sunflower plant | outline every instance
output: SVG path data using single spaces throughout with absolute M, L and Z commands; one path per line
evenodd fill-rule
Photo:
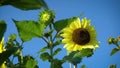
M 37 37 L 41 39 L 43 39 L 44 42 L 45 40 L 46 45 L 38 51 L 39 56 L 40 54 L 40 59 L 44 60 L 42 61 L 46 61 L 50 62 L 50 68 L 62 68 L 62 65 L 63 63 L 68 61 L 70 64 L 70 68 L 73 66 L 71 66 L 73 63 L 74 67 L 75 68 L 77 68 L 77 64 L 79 64 L 82 60 L 82 58 L 87 57 L 91 57 L 93 54 L 95 50 L 95 49 L 99 47 L 98 45 L 99 43 L 97 39 L 96 40 L 97 35 L 96 31 L 94 28 L 94 26 L 91 26 L 91 21 L 85 17 L 85 18 L 80 19 L 78 16 L 61 20 L 55 21 L 54 22 L 55 16 L 55 15 L 53 11 L 51 10 L 44 10 L 40 13 L 39 17 L 40 16 L 39 21 L 35 21 L 29 20 L 19 21 L 13 20 L 17 28 L 19 36 L 20 36 L 22 42 L 20 43 L 18 42 L 16 38 L 16 34 L 12 34 L 8 39 L 8 41 L 6 44 L 6 49 L 7 49 L 6 53 L 3 54 L 6 55 L 8 51 L 12 51 L 11 52 L 5 59 L 7 60 L 7 67 L 22 67 L 29 68 L 31 64 L 32 66 L 32 68 L 38 68 L 37 64 L 38 62 L 36 59 L 31 56 L 28 55 L 24 56 L 22 55 L 22 51 L 24 47 L 23 44 L 28 41 L 29 41 L 33 38 Z M 64 44 L 64 48 L 66 49 L 68 55 L 64 56 L 63 59 L 55 58 L 55 57 L 62 49 L 58 46 L 62 44 Z M 17 64 L 11 63 L 14 59 L 15 58 L 16 58 L 19 60 Z M 12 60 L 8 59 L 7 58 L 11 56 L 12 55 L 13 55 L 13 59 Z M 58 49 L 53 49 L 56 48 Z M 50 18 L 52 19 L 49 19 Z
M 39 50 L 37 54 L 38 54 L 40 59 L 44 61 L 44 62 L 47 61 L 50 63 L 50 68 L 63 68 L 62 65 L 65 62 L 69 62 L 70 64 L 70 68 L 72 68 L 72 63 L 74 66 L 74 68 L 77 68 L 77 64 L 81 63 L 82 59 L 85 57 L 91 57 L 96 49 L 99 48 L 99 42 L 97 39 L 97 33 L 94 27 L 94 26 L 91 25 L 91 21 L 87 18 L 86 17 L 82 18 L 78 16 L 73 17 L 65 19 L 55 21 L 55 13 L 54 11 L 49 9 L 45 2 L 42 0 L 39 2 L 36 0 L 32 0 L 28 2 L 27 0 L 21 1 L 15 1 L 11 3 L 11 1 L 9 1 L 5 0 L 7 1 L 2 1 L 0 2 L 0 6 L 4 5 L 9 4 L 22 10 L 36 9 L 39 8 L 43 7 L 44 9 L 39 12 L 41 13 L 37 16 L 39 16 L 38 21 L 30 20 L 25 20 L 19 21 L 15 19 L 12 19 L 18 31 L 18 34 L 21 40 L 22 41 L 18 41 L 17 38 L 17 34 L 12 34 L 9 36 L 7 42 L 5 43 L 7 44 L 3 44 L 4 42 L 2 38 L 4 35 L 5 31 L 7 27 L 4 21 L 0 21 L 0 44 L 0 68 L 7 68 L 5 67 L 12 68 L 39 68 L 38 65 L 38 61 L 33 57 L 29 55 L 27 55 L 23 56 L 24 43 L 25 43 L 36 37 L 43 40 L 44 41 L 46 45 L 42 45 L 45 46 Z M 62 59 L 57 58 L 56 55 L 59 55 L 59 52 L 63 50 L 58 46 L 63 45 L 66 50 L 66 54 L 67 53 Z M 19 61 L 16 63 L 13 62 L 15 58 Z M 87 66 L 83 65 L 82 64 L 81 68 L 85 68 Z M 33 5 L 34 3 L 34 7 L 31 6 L 31 4 Z M 23 6 L 18 6 L 21 4 Z M 4 45 L 5 45 L 5 50 L 4 48 Z M 23 4 L 26 3 L 26 5 Z M 12 56 L 12 60 L 11 58 Z

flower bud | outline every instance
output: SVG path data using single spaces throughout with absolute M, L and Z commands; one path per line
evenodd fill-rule
M 119 40 L 112 37 L 111 36 L 108 40 L 108 44 L 116 44 L 118 41 Z
M 120 36 L 118 36 L 118 41 L 120 41 Z
M 52 23 L 54 18 L 55 18 L 54 13 L 53 11 L 49 10 L 45 10 L 41 12 L 40 15 L 40 21 L 44 23 L 46 25 L 51 24 Z
M 113 44 L 113 42 L 114 38 L 112 37 L 111 36 L 108 40 L 108 44 Z

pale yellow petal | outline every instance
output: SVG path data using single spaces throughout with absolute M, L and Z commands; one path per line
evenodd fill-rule
M 78 26 L 76 22 L 75 21 L 71 23 L 70 28 L 74 30 L 77 28 L 78 28 Z
M 5 50 L 4 47 L 4 38 L 2 38 L 2 41 L 0 43 L 0 53 L 1 53 Z
M 85 18 L 83 18 L 81 22 L 81 26 L 83 27 L 85 22 Z
M 63 39 L 62 42 L 64 43 L 68 43 L 72 41 L 69 39 Z
M 6 68 L 6 66 L 4 62 L 0 67 L 1 68 Z
M 72 39 L 72 35 L 62 34 L 60 35 L 64 38 L 67 38 Z
M 66 27 L 68 28 L 65 28 L 61 31 L 66 32 L 72 33 L 73 31 L 73 29 Z
M 76 44 L 73 49 L 73 51 L 75 51 L 79 50 L 79 45 Z
M 87 20 L 86 17 L 84 23 L 83 28 L 86 28 L 90 26 L 90 20 Z

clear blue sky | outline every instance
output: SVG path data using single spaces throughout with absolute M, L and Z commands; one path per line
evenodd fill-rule
M 78 68 L 83 64 L 84 64 L 89 68 L 109 68 L 107 67 L 111 64 L 117 64 L 117 68 L 120 68 L 120 52 L 119 52 L 112 56 L 110 56 L 110 54 L 111 50 L 116 46 L 108 46 L 107 41 L 107 39 L 111 36 L 118 37 L 120 34 L 120 21 L 119 23 L 120 17 L 120 0 L 45 0 L 48 5 L 50 9 L 55 11 L 56 16 L 55 20 L 58 20 L 67 18 L 80 15 L 80 13 L 84 13 L 82 17 L 86 17 L 90 19 L 92 24 L 93 25 L 94 25 L 96 30 L 97 30 L 98 35 L 97 37 L 100 42 L 101 42 L 99 46 L 101 47 L 95 51 L 93 56 L 89 58 L 85 58 L 83 59 L 81 64 L 78 65 Z M 22 11 L 11 6 L 2 6 L 4 7 L 0 7 L 0 20 L 5 20 L 7 24 L 7 31 L 5 34 L 5 40 L 7 40 L 8 36 L 13 33 L 18 34 L 14 23 L 13 23 L 11 19 L 20 20 L 35 20 L 37 21 L 39 17 L 38 15 L 40 11 L 41 10 L 34 10 L 26 11 Z M 44 62 L 37 57 L 37 51 L 42 48 L 45 44 L 41 39 L 35 38 L 30 41 L 25 43 L 24 44 L 23 55 L 31 55 L 38 59 L 39 61 L 38 65 L 42 68 L 45 67 L 45 68 L 49 68 L 49 64 L 48 62 Z M 66 51 L 63 47 L 63 45 L 61 45 L 62 51 L 55 57 L 58 57 L 60 60 L 65 54 L 66 56 Z M 63 66 L 63 68 L 69 68 L 69 64 L 68 63 L 64 63 Z M 19 36 L 18 39 L 20 42 Z

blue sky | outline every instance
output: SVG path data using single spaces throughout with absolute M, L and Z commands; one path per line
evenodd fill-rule
M 108 68 L 110 64 L 117 64 L 117 68 L 120 68 L 120 62 L 119 60 L 120 56 L 120 52 L 119 52 L 112 56 L 110 56 L 110 53 L 113 48 L 115 48 L 115 46 L 111 45 L 110 47 L 107 43 L 107 39 L 111 36 L 113 36 L 117 38 L 120 34 L 119 28 L 120 24 L 119 22 L 120 18 L 120 0 L 45 0 L 48 5 L 50 9 L 55 11 L 56 16 L 55 20 L 58 20 L 67 18 L 80 15 L 80 13 L 84 13 L 82 17 L 82 18 L 85 17 L 89 18 L 91 20 L 91 24 L 95 26 L 95 28 L 97 31 L 98 36 L 97 37 L 100 42 L 101 42 L 99 46 L 101 47 L 99 48 L 95 51 L 93 56 L 89 58 L 85 58 L 83 59 L 81 64 L 78 65 L 78 68 L 83 64 L 84 64 L 89 68 Z M 11 19 L 20 20 L 36 20 L 36 22 L 39 18 L 38 13 L 39 15 L 40 10 L 36 10 L 24 11 L 17 9 L 11 6 L 7 5 L 8 6 L 4 6 L 0 7 L 0 20 L 5 20 L 7 24 L 7 30 L 5 34 L 5 40 L 7 40 L 8 36 L 13 33 L 18 34 L 15 25 L 12 21 Z M 49 68 L 49 64 L 48 62 L 44 62 L 37 57 L 37 51 L 42 48 L 45 44 L 41 39 L 35 38 L 30 41 L 25 43 L 24 44 L 23 55 L 31 55 L 35 57 L 39 61 L 38 66 L 39 64 L 40 68 L 46 67 L 44 68 Z M 65 49 L 62 47 L 65 45 L 61 45 L 60 48 L 62 48 L 62 51 L 56 57 L 60 59 L 67 54 Z M 63 68 L 69 68 L 69 64 L 68 63 L 64 63 L 63 66 Z M 19 37 L 17 37 L 19 41 L 20 41 Z M 16 61 L 15 59 L 14 61 Z

